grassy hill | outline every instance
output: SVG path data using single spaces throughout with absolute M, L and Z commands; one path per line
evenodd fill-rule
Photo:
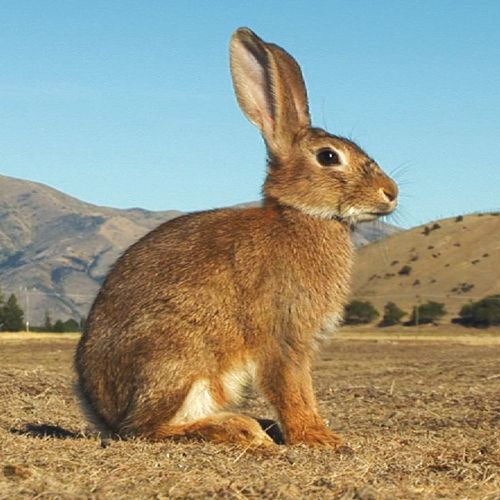
M 393 301 L 408 313 L 415 304 L 431 300 L 445 303 L 449 313 L 448 318 L 456 315 L 463 304 L 500 291 L 500 213 L 487 213 L 462 216 L 441 220 L 403 232 L 361 248 L 357 254 L 352 287 L 354 297 L 371 301 L 381 312 L 385 303 Z

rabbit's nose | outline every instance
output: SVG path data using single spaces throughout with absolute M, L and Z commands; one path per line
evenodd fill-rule
M 382 185 L 379 189 L 384 196 L 389 202 L 393 202 L 397 199 L 399 192 L 398 188 L 394 181 L 390 179 L 385 179 Z
M 390 202 L 394 201 L 397 197 L 397 193 L 395 191 L 387 190 L 386 188 L 382 188 L 383 190 L 383 194 L 387 197 Z

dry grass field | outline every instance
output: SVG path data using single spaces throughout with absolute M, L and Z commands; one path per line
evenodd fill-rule
M 72 356 L 77 337 L 73 335 L 52 335 L 0 334 L 0 498 L 204 498 L 217 496 L 223 498 L 340 498 L 344 499 L 413 498 L 447 498 L 500 499 L 500 335 L 466 330 L 457 335 L 442 334 L 431 330 L 409 335 L 393 329 L 383 333 L 343 331 L 319 356 L 315 371 L 316 387 L 323 412 L 333 428 L 344 435 L 349 447 L 337 453 L 328 450 L 281 446 L 270 452 L 243 450 L 234 447 L 195 442 L 104 441 L 88 432 L 72 393 Z M 254 415 L 272 417 L 263 400 L 248 400 L 245 410 Z

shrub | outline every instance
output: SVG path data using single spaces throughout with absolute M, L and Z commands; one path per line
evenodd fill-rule
M 76 332 L 80 331 L 80 324 L 75 319 L 71 318 L 64 322 L 64 331 L 67 332 Z
M 52 331 L 58 333 L 73 332 L 77 332 L 81 330 L 81 326 L 79 322 L 72 318 L 69 319 L 63 322 L 60 318 L 52 325 Z
M 412 315 L 410 319 L 407 324 L 412 326 L 420 324 L 428 324 L 437 322 L 440 318 L 446 314 L 445 304 L 432 301 L 428 301 L 427 303 L 417 306 L 413 307 Z
M 462 293 L 466 293 L 473 289 L 475 285 L 464 282 L 465 283 L 460 283 L 449 291 L 460 294 Z
M 384 315 L 381 321 L 378 326 L 383 327 L 388 326 L 392 326 L 400 323 L 402 318 L 406 313 L 401 309 L 393 302 L 388 302 L 384 307 Z
M 459 319 L 455 321 L 467 326 L 486 327 L 494 325 L 500 325 L 500 295 L 493 295 L 484 298 L 476 302 L 464 305 L 459 312 Z
M 53 332 L 59 333 L 63 333 L 65 332 L 64 323 L 61 321 L 63 320 L 58 319 L 53 325 Z
M 430 227 L 426 225 L 421 233 L 427 236 L 433 231 L 441 228 L 441 226 L 437 223 L 435 223 Z
M 354 300 L 348 304 L 345 309 L 345 316 L 344 320 L 346 324 L 367 324 L 373 322 L 379 315 L 378 311 L 375 308 L 369 301 L 364 301 Z
M 401 275 L 408 275 L 410 274 L 412 270 L 411 266 L 407 265 L 405 265 L 399 270 L 398 274 Z

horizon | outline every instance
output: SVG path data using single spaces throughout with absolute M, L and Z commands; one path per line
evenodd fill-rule
M 157 210 L 152 210 L 138 206 L 119 207 L 108 205 L 98 205 L 72 195 L 42 182 L 28 179 L 0 174 L 0 177 L 6 177 L 18 181 L 37 184 L 43 187 L 55 190 L 65 196 L 68 196 L 80 202 L 92 205 L 98 208 L 126 210 L 139 210 L 149 212 L 179 212 L 179 215 L 184 215 L 190 212 L 180 210 L 175 207 Z M 494 215 L 500 212 L 497 210 L 486 210 L 484 211 L 464 212 L 449 215 L 439 219 L 431 219 L 412 226 L 406 227 L 399 225 L 394 221 L 389 220 L 393 214 L 388 217 L 380 217 L 372 221 L 358 222 L 355 227 L 361 224 L 381 223 L 392 226 L 404 231 L 418 228 L 428 224 L 462 216 L 487 215 Z M 257 203 L 261 201 L 260 199 L 243 201 L 227 208 L 242 206 L 249 204 Z
M 258 201 L 265 173 L 265 149 L 258 130 L 247 121 L 236 103 L 229 72 L 228 46 L 231 35 L 238 26 L 247 25 L 265 39 L 282 46 L 299 60 L 309 93 L 313 123 L 358 142 L 401 185 L 401 203 L 395 215 L 383 221 L 406 228 L 452 216 L 499 211 L 500 103 L 500 50 L 500 3 L 489 0 L 478 4 L 468 1 L 411 4 L 389 1 L 374 4 L 365 0 L 348 3 L 319 1 L 312 7 L 301 2 L 287 2 L 287 9 L 258 0 L 251 5 L 223 2 L 216 5 L 193 2 L 71 2 L 40 3 L 32 0 L 19 3 L 8 0 L 0 4 L 2 79 L 0 83 L 0 149 L 3 153 L 1 174 L 41 183 L 91 204 L 127 209 L 195 211 Z

